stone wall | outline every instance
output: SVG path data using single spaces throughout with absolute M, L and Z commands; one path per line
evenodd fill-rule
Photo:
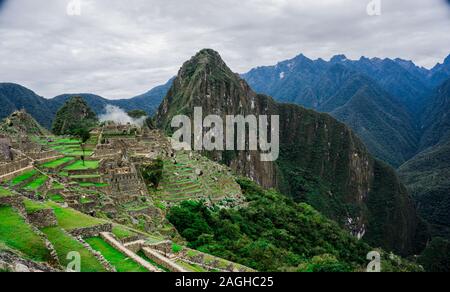
M 7 251 L 0 251 L 0 270 L 10 272 L 60 272 L 61 270 L 53 268 L 46 264 L 40 263 L 36 263 L 32 261 L 24 259 L 21 257 L 11 252 Z
M 81 228 L 70 230 L 69 232 L 72 236 L 86 238 L 99 236 L 101 233 L 106 232 L 111 232 L 112 230 L 112 224 L 110 223 L 106 223 L 104 224 L 98 225 L 91 227 Z
M 20 196 L 14 195 L 10 195 L 12 196 L 0 197 L 0 206 L 15 206 L 22 205 L 22 200 L 23 200 Z
M 25 158 L 20 160 L 0 165 L 0 177 L 20 170 L 30 166 L 31 161 L 29 159 Z
M 155 262 L 160 265 L 164 267 L 172 272 L 190 272 L 185 269 L 169 259 L 165 257 L 158 252 L 148 247 L 143 247 L 142 250 L 147 257 Z
M 43 209 L 45 210 L 40 210 L 27 215 L 29 222 L 38 228 L 43 228 L 52 226 L 56 226 L 58 225 L 56 217 L 54 212 L 53 209 Z
M 63 157 L 61 154 L 53 150 L 48 150 L 50 151 L 35 152 L 27 153 L 28 156 L 35 160 L 42 160 L 55 157 Z

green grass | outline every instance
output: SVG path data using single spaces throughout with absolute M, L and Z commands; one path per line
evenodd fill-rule
M 86 175 L 74 175 L 70 176 L 70 178 L 75 179 L 81 179 L 98 178 L 102 176 L 98 174 L 88 174 Z
M 0 242 L 11 248 L 19 251 L 24 254 L 28 258 L 40 262 L 47 262 L 50 258 L 50 252 L 46 249 L 44 241 L 40 238 L 17 212 L 12 207 L 4 206 L 0 208 Z
M 46 184 L 45 183 L 48 179 L 48 177 L 44 175 L 42 175 L 38 177 L 38 178 L 24 186 L 24 189 L 33 191 L 39 189 L 42 185 Z
M 18 185 L 28 179 L 34 176 L 37 172 L 36 170 L 32 170 L 27 172 L 26 172 L 18 176 L 11 180 L 11 185 L 14 186 Z
M 139 265 L 115 249 L 102 239 L 97 237 L 93 238 L 86 239 L 86 242 L 94 249 L 100 252 L 106 259 L 110 263 L 115 267 L 118 272 L 149 272 L 145 268 Z
M 65 267 L 72 261 L 67 259 L 67 255 L 71 252 L 78 252 L 81 257 L 81 272 L 106 272 L 105 268 L 101 264 L 82 244 L 73 238 L 64 233 L 62 229 L 58 227 L 50 227 L 42 229 L 42 230 L 47 236 L 50 241 L 54 246 L 58 255 L 61 264 Z
M 80 161 L 77 161 L 73 164 L 70 165 L 63 169 L 67 171 L 73 170 L 71 171 L 81 170 L 85 170 L 98 169 L 99 165 L 99 161 L 85 161 L 83 165 L 83 161 L 79 160 Z
M 94 183 L 84 182 L 80 182 L 79 185 L 81 187 L 99 187 L 99 188 L 103 187 L 107 187 L 108 185 L 109 184 L 101 183 Z
M 64 185 L 60 184 L 62 183 L 57 182 L 53 182 L 52 187 L 52 188 L 56 190 L 60 190 L 64 189 Z
M 52 209 L 50 207 L 42 203 L 37 202 L 29 199 L 24 199 L 23 201 L 27 214 L 32 214 L 39 211 L 48 209 Z
M 163 266 L 157 263 L 151 259 L 147 257 L 143 251 L 142 250 L 137 253 L 138 257 L 139 256 L 154 266 L 166 272 L 171 272 L 170 270 Z
M 66 230 L 71 230 L 79 228 L 84 228 L 91 227 L 105 223 L 105 221 L 89 216 L 75 210 L 68 208 L 64 208 L 57 204 L 52 202 L 47 202 L 47 204 L 54 209 L 57 219 L 59 226 Z
M 48 195 L 49 199 L 55 202 L 60 203 L 64 203 L 65 201 L 63 197 L 61 195 L 57 194 L 52 194 Z
M 0 186 L 0 197 L 7 197 L 12 195 L 12 193 L 8 190 Z
M 129 230 L 124 227 L 119 225 L 115 225 L 112 230 L 112 232 L 117 238 L 121 240 L 127 238 L 131 237 L 136 235 L 137 234 Z
M 65 164 L 69 162 L 74 160 L 74 158 L 72 157 L 65 157 L 63 158 L 48 162 L 42 165 L 42 167 L 52 169 L 60 167 L 60 166 Z
M 177 260 L 176 263 L 184 268 L 189 271 L 194 272 L 206 272 L 208 271 L 198 265 L 190 264 L 189 264 L 183 261 L 179 260 Z
M 172 249 L 173 253 L 176 253 L 174 254 L 178 253 L 183 250 L 183 247 L 175 243 L 172 244 Z

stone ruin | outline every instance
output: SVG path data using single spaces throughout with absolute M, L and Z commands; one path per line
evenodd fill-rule
M 100 171 L 103 175 L 105 181 L 110 185 L 111 195 L 118 203 L 125 203 L 134 201 L 144 194 L 146 189 L 145 185 L 141 179 L 140 175 L 135 167 L 132 163 L 128 162 L 124 155 L 121 160 L 107 159 L 102 160 L 100 167 Z
M 0 163 L 5 162 L 10 162 L 14 160 L 14 156 L 12 151 L 12 147 L 11 140 L 9 137 L 2 135 L 0 135 Z

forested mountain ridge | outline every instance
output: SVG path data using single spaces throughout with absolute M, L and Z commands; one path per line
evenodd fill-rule
M 422 116 L 422 128 L 425 130 L 421 138 L 420 145 L 421 152 L 414 157 L 409 161 L 400 167 L 399 172 L 418 204 L 418 209 L 421 215 L 431 224 L 434 235 L 450 238 L 450 222 L 449 218 L 450 210 L 450 148 L 450 78 L 439 87 L 438 87 L 432 95 Z

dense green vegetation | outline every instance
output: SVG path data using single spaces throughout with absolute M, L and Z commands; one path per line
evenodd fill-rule
M 447 143 L 430 148 L 416 156 L 416 157 L 401 167 L 399 171 L 403 180 L 418 204 L 418 210 L 421 216 L 430 224 L 432 235 L 443 237 L 450 239 L 450 178 L 450 139 Z
M 253 183 L 247 180 L 239 180 L 249 203 L 247 207 L 236 210 L 232 209 L 207 208 L 202 202 L 186 201 L 179 206 L 171 209 L 167 216 L 170 222 L 175 225 L 180 234 L 189 242 L 188 246 L 229 260 L 234 261 L 261 271 L 274 271 L 298 267 L 299 271 L 312 257 L 329 255 L 334 256 L 337 260 L 332 266 L 335 270 L 337 266 L 341 271 L 354 270 L 364 263 L 366 255 L 370 248 L 362 242 L 358 241 L 341 229 L 333 222 L 325 218 L 311 207 L 305 204 L 299 204 L 274 191 L 265 191 Z
M 92 248 L 100 252 L 107 260 L 110 263 L 115 267 L 118 272 L 148 272 L 147 270 L 130 259 L 111 246 L 102 239 L 100 238 L 90 238 L 85 240 Z
M 432 240 L 419 258 L 419 263 L 424 266 L 425 270 L 429 272 L 450 272 L 450 242 L 438 237 Z
M 0 206 L 0 242 L 11 248 L 15 249 L 23 253 L 26 257 L 39 262 L 47 262 L 50 258 L 50 253 L 46 248 L 43 239 L 39 237 L 18 213 L 12 207 L 6 206 Z
M 156 189 L 158 187 L 163 175 L 163 173 L 164 163 L 162 159 L 159 158 L 150 164 L 146 164 L 141 167 L 141 172 L 143 177 L 147 184 L 153 185 Z

